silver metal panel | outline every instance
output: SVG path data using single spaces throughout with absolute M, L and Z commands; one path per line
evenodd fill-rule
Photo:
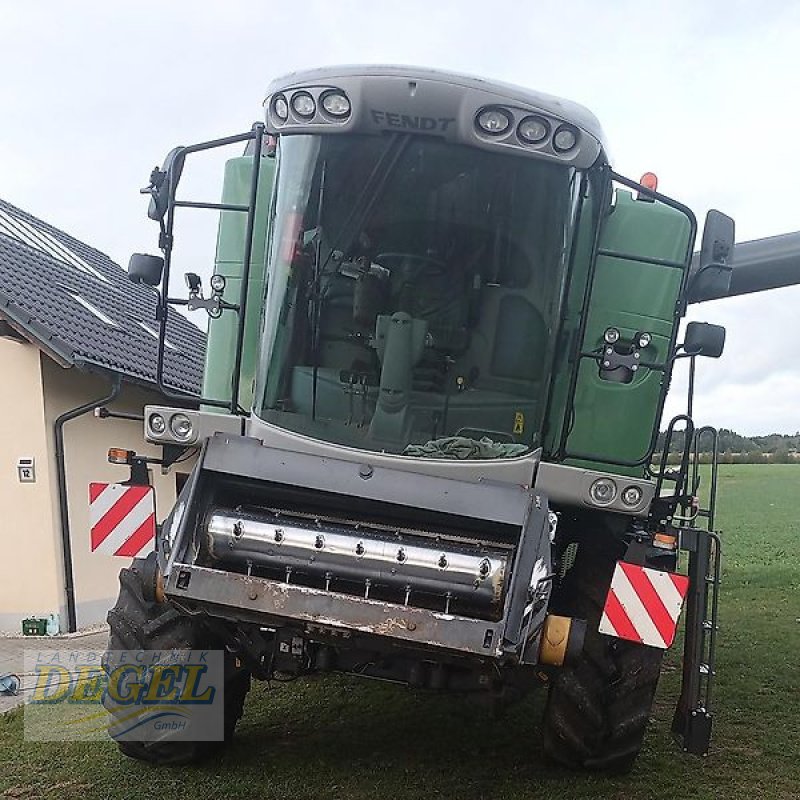
M 249 436 L 260 440 L 267 446 L 362 464 L 366 463 L 404 472 L 475 482 L 488 481 L 530 487 L 534 473 L 541 457 L 541 449 L 516 458 L 484 460 L 453 460 L 420 458 L 367 451 L 327 442 L 280 428 L 251 415 L 246 422 L 246 431 Z
M 252 437 L 233 437 L 220 434 L 209 438 L 202 468 L 225 476 L 251 478 L 261 481 L 299 487 L 351 497 L 354 506 L 363 500 L 402 505 L 496 523 L 521 526 L 526 522 L 531 502 L 531 491 L 528 487 L 497 482 L 461 480 L 399 469 L 400 456 L 390 459 L 389 464 L 377 454 L 355 451 L 363 459 L 350 461 L 292 450 L 279 450 L 273 447 L 264 447 Z
M 201 567 L 175 564 L 165 586 L 167 595 L 179 602 L 193 601 L 217 608 L 223 616 L 228 609 L 231 617 L 252 618 L 253 614 L 263 615 L 265 624 L 285 622 L 306 623 L 342 631 L 392 638 L 422 647 L 434 647 L 486 657 L 499 657 L 502 652 L 502 623 L 493 623 L 417 608 L 365 599 Z
M 655 483 L 649 480 L 626 477 L 609 473 L 558 464 L 544 463 L 539 465 L 534 488 L 548 496 L 551 503 L 611 511 L 639 517 L 646 517 L 655 492 Z M 600 505 L 592 502 L 589 493 L 590 485 L 599 478 L 609 478 L 615 482 L 618 488 L 614 501 L 606 505 Z M 626 506 L 621 500 L 622 491 L 631 486 L 639 486 L 642 490 L 642 499 L 636 507 Z

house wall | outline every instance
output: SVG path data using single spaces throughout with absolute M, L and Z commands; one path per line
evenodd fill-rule
M 77 623 L 79 628 L 104 621 L 108 610 L 113 606 L 118 592 L 118 574 L 121 568 L 130 564 L 130 559 L 91 552 L 88 507 L 88 484 L 93 481 L 113 483 L 129 479 L 128 467 L 108 464 L 107 452 L 110 447 L 122 447 L 147 456 L 160 457 L 160 449 L 146 443 L 142 437 L 143 423 L 139 421 L 95 418 L 91 413 L 65 423 L 64 432 Z M 70 409 L 108 394 L 110 386 L 107 380 L 72 369 L 63 369 L 43 354 L 42 365 L 45 422 L 51 437 L 57 417 Z M 176 495 L 175 467 L 165 476 L 156 465 L 151 470 L 151 482 L 155 488 L 157 520 L 161 521 L 171 511 Z M 109 408 L 113 411 L 141 414 L 145 404 L 163 403 L 163 398 L 156 393 L 124 383 L 120 396 Z M 52 491 L 51 505 L 58 520 L 58 495 Z M 54 483 L 56 464 L 52 457 L 51 468 Z M 188 472 L 193 464 L 187 463 L 180 468 Z
M 0 543 L 5 548 L 0 561 L 0 631 L 20 633 L 22 618 L 58 613 L 63 631 L 67 625 L 54 433 L 55 421 L 62 413 L 109 394 L 109 380 L 71 368 L 62 368 L 33 345 L 0 338 L 0 497 Z M 79 628 L 103 622 L 118 593 L 118 571 L 130 563 L 130 559 L 91 552 L 88 513 L 88 482 L 117 482 L 129 479 L 129 468 L 107 463 L 107 449 L 120 446 L 157 458 L 161 451 L 143 441 L 141 421 L 95 418 L 91 413 L 65 423 L 64 436 L 77 622 Z M 156 492 L 156 514 L 159 521 L 169 512 L 176 498 L 176 467 L 165 477 L 156 465 L 150 473 Z M 145 403 L 164 403 L 161 395 L 126 383 L 111 410 L 141 414 Z M 35 458 L 36 483 L 19 483 L 16 464 L 20 457 Z M 194 463 L 190 460 L 177 469 L 188 473 Z
M 20 632 L 22 619 L 31 614 L 41 615 L 62 610 L 64 591 L 57 526 L 51 501 L 55 486 L 50 468 L 52 437 L 47 425 L 43 396 L 43 380 L 39 348 L 29 344 L 0 337 L 0 490 L 0 541 L 3 551 L 0 561 L 0 630 Z M 16 465 L 20 458 L 33 458 L 35 462 L 35 483 L 20 483 Z

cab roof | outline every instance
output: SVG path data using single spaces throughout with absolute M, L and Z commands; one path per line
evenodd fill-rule
M 461 73 L 416 66 L 368 64 L 333 66 L 292 72 L 277 78 L 270 83 L 267 90 L 267 97 L 276 92 L 307 85 L 334 82 L 338 79 L 351 79 L 375 77 L 387 77 L 426 80 L 492 93 L 514 101 L 537 107 L 541 110 L 575 125 L 596 139 L 606 157 L 608 150 L 606 138 L 598 119 L 589 109 L 573 101 L 520 86 Z

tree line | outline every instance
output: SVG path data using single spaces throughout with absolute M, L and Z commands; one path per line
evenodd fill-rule
M 800 463 L 800 430 L 794 434 L 781 434 L 775 433 L 764 436 L 744 436 L 730 429 L 722 428 L 718 432 L 718 444 L 719 462 L 728 464 L 741 463 Z M 685 436 L 684 431 L 676 431 L 673 435 L 668 457 L 668 463 L 678 462 L 684 446 Z M 701 436 L 699 442 L 700 461 L 705 464 L 711 460 L 712 440 L 710 436 Z M 657 454 L 663 451 L 665 432 L 659 435 Z

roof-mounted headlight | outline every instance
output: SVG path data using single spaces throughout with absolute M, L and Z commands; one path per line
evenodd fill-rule
M 337 119 L 341 119 L 348 116 L 351 111 L 351 105 L 349 100 L 343 92 L 336 90 L 331 90 L 326 92 L 322 95 L 320 100 L 322 108 L 329 115 Z
M 567 152 L 576 146 L 578 139 L 578 130 L 569 125 L 561 125 L 556 131 L 553 138 L 553 147 L 556 152 L 563 153 Z
M 507 132 L 511 125 L 511 118 L 509 113 L 503 109 L 496 108 L 486 108 L 479 112 L 476 118 L 476 122 L 479 129 L 490 135 L 496 136 Z
M 286 121 L 288 118 L 288 105 L 285 96 L 281 94 L 278 94 L 273 97 L 271 104 L 273 114 L 281 121 Z
M 300 91 L 293 94 L 291 101 L 292 108 L 297 115 L 303 118 L 312 118 L 316 110 L 316 104 L 311 94 L 305 91 Z
M 520 139 L 527 144 L 538 144 L 546 140 L 550 132 L 550 125 L 544 118 L 537 116 L 527 116 L 518 125 L 517 132 Z

